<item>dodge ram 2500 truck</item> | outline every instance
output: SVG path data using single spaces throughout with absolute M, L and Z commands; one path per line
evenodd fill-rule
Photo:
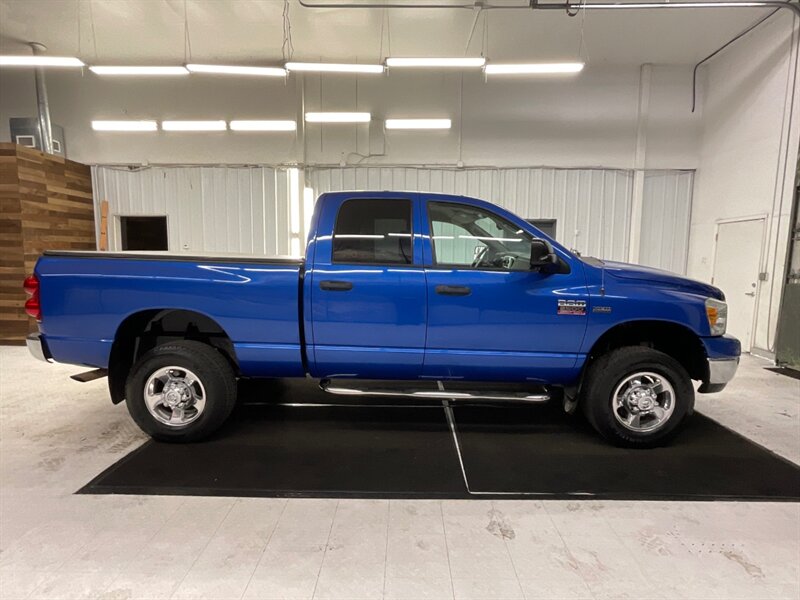
M 645 448 L 664 442 L 693 411 L 695 379 L 701 393 L 720 391 L 733 376 L 739 361 L 740 343 L 725 333 L 727 311 L 723 293 L 715 287 L 655 269 L 577 256 L 507 210 L 477 199 L 431 193 L 361 192 L 324 193 L 317 200 L 304 259 L 183 256 L 153 253 L 45 252 L 25 283 L 28 313 L 38 319 L 40 332 L 28 338 L 29 349 L 38 358 L 95 367 L 95 376 L 107 375 L 112 402 L 125 401 L 133 419 L 147 433 L 159 440 L 196 441 L 218 429 L 235 406 L 238 378 L 313 377 L 327 392 L 351 395 L 536 402 L 557 398 L 569 412 L 580 409 L 600 434 L 615 444 Z

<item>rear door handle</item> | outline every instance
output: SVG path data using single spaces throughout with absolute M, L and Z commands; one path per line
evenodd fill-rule
M 436 285 L 435 289 L 436 293 L 441 295 L 462 296 L 468 296 L 471 292 L 471 288 L 467 286 Z
M 322 290 L 333 291 L 350 291 L 353 287 L 353 283 L 346 281 L 333 281 L 329 280 L 320 282 L 320 287 Z

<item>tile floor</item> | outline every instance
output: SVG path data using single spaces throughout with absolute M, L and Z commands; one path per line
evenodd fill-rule
M 23 348 L 0 347 L 0 598 L 5 599 L 259 599 L 297 598 L 388 599 L 693 598 L 800 598 L 800 504 L 728 502 L 467 501 L 271 499 L 135 496 L 75 496 L 74 491 L 145 440 L 122 407 L 109 404 L 104 380 L 81 385 L 66 378 L 80 368 L 34 362 Z M 765 361 L 745 356 L 737 378 L 722 395 L 698 396 L 698 410 L 800 464 L 800 382 L 764 370 Z

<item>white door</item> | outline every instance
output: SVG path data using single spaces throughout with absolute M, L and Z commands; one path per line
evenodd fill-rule
M 727 331 L 740 339 L 744 352 L 751 349 L 755 307 L 764 231 L 764 217 L 750 219 L 718 223 L 712 283 L 724 292 L 728 305 L 728 320 Z

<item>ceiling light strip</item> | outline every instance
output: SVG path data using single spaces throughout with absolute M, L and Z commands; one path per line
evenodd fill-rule
M 94 73 L 100 75 L 113 75 L 126 76 L 149 75 L 161 76 L 184 75 L 188 75 L 189 71 L 183 66 L 90 66 L 89 69 Z
M 487 74 L 500 74 L 513 75 L 536 74 L 566 74 L 577 73 L 583 70 L 585 65 L 581 62 L 569 62 L 565 63 L 531 63 L 509 64 L 500 64 L 490 63 L 484 66 L 484 72 Z
M 288 71 L 307 72 L 325 72 L 348 73 L 382 74 L 385 70 L 383 65 L 367 64 L 333 63 L 316 63 L 294 62 L 287 62 L 285 66 Z
M 86 63 L 75 57 L 52 56 L 42 55 L 31 56 L 25 55 L 2 55 L 0 58 L 0 66 L 42 67 L 83 67 Z
M 231 131 L 295 131 L 297 127 L 296 122 L 291 120 L 233 120 L 229 122 Z
M 222 120 L 171 120 L 169 121 L 162 121 L 162 129 L 165 131 L 223 131 L 227 130 L 227 126 L 226 121 Z
M 255 76 L 278 77 L 285 77 L 287 73 L 286 69 L 279 67 L 247 66 L 227 65 L 198 64 L 187 64 L 185 68 L 194 73 L 222 74 Z
M 367 112 L 307 112 L 305 115 L 305 121 L 312 123 L 363 123 L 370 122 L 371 118 L 371 114 Z
M 386 59 L 386 66 L 392 68 L 396 67 L 405 68 L 413 68 L 418 67 L 425 68 L 430 67 L 453 68 L 479 68 L 485 65 L 486 59 L 482 57 L 438 58 L 428 57 L 430 58 L 394 57 L 390 57 Z
M 430 118 L 426 119 L 386 119 L 385 124 L 385 129 L 396 130 L 437 130 L 450 129 L 452 125 L 451 119 L 443 118 Z
M 120 132 L 152 132 L 158 130 L 157 122 L 153 120 L 93 120 L 91 123 L 93 130 L 97 131 Z

